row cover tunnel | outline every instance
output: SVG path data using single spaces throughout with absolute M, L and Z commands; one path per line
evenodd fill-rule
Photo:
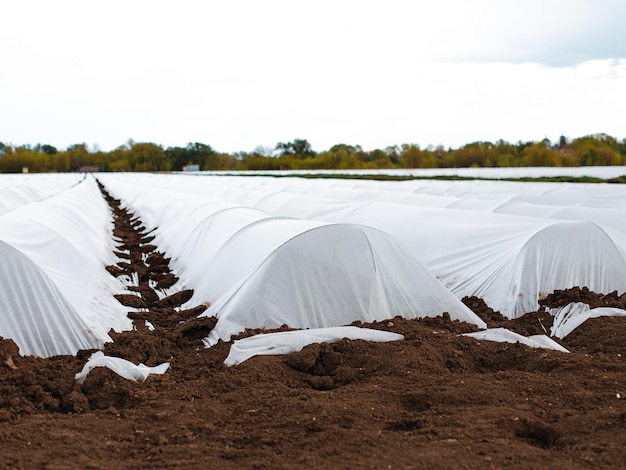
M 156 235 L 154 243 L 172 259 L 172 266 L 184 287 L 195 290 L 189 305 L 206 304 L 210 307 L 201 315 L 218 317 L 217 325 L 206 340 L 207 346 L 250 328 L 277 328 L 284 324 L 297 328 L 318 328 L 384 320 L 397 315 L 410 318 L 448 314 L 453 318 L 485 327 L 484 323 L 459 300 L 466 296 L 480 296 L 490 306 L 511 319 L 538 308 L 540 298 L 557 289 L 584 286 L 598 292 L 624 291 L 626 280 L 626 236 L 624 192 L 621 186 L 530 183 L 413 181 L 398 183 L 290 178 L 129 174 L 100 174 L 97 179 Z M 48 356 L 103 346 L 109 330 L 122 331 L 133 327 L 126 310 L 112 295 L 123 291 L 129 280 L 110 276 L 103 267 L 115 262 L 112 216 L 93 176 L 62 175 L 41 185 L 46 190 L 17 190 L 31 197 L 15 197 L 0 215 L 0 286 L 0 336 L 16 340 L 22 354 Z M 1 186 L 8 195 L 11 184 Z

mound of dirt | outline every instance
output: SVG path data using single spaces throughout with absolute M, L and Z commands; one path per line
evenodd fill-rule
M 104 352 L 153 365 L 168 360 L 172 366 L 164 376 L 151 376 L 143 383 L 128 382 L 106 369 L 95 369 L 80 386 L 73 379 L 92 352 L 45 359 L 15 356 L 14 342 L 0 340 L 0 351 L 10 351 L 14 366 L 0 365 L 0 420 L 8 424 L 1 429 L 1 466 L 39 467 L 45 463 L 77 468 L 129 467 L 258 468 L 334 467 L 341 468 L 410 468 L 416 466 L 474 468 L 480 466 L 536 468 L 619 467 L 626 459 L 622 439 L 626 426 L 626 387 L 626 336 L 614 334 L 604 351 L 574 347 L 582 338 L 565 341 L 572 354 L 528 348 L 522 345 L 484 342 L 458 335 L 459 330 L 471 331 L 474 327 L 445 319 L 411 320 L 396 318 L 366 326 L 404 334 L 406 340 L 383 344 L 349 340 L 308 346 L 293 355 L 255 357 L 230 369 L 223 364 L 230 345 L 221 342 L 210 350 L 183 336 L 144 329 L 117 335 Z M 626 318 L 594 319 L 581 327 L 581 336 L 600 338 L 607 331 L 624 331 Z
M 613 307 L 626 309 L 626 293 L 619 296 L 616 290 L 608 294 L 602 294 L 591 291 L 586 287 L 573 287 L 573 288 L 562 290 L 558 290 L 548 295 L 545 299 L 540 301 L 540 304 L 552 308 L 563 306 L 573 302 L 580 302 L 588 304 L 590 308 L 605 307 Z

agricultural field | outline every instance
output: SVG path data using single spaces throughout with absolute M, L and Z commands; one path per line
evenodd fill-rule
M 626 465 L 626 188 L 623 184 L 477 180 L 306 178 L 284 173 L 280 177 L 190 173 L 186 174 L 100 173 L 45 175 L 0 175 L 0 466 L 8 468 L 407 468 L 614 468 Z M 567 177 L 619 178 L 623 168 L 611 167 L 586 176 L 581 168 Z M 510 169 L 491 178 L 512 178 Z M 539 170 L 518 176 L 541 178 Z

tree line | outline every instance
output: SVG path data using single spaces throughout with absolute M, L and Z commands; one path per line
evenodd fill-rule
M 287 170 L 429 168 L 551 166 L 556 167 L 626 165 L 626 139 L 619 140 L 606 134 L 595 134 L 569 140 L 562 136 L 558 142 L 552 143 L 548 140 L 512 143 L 501 140 L 494 142 L 473 142 L 455 149 L 439 146 L 422 148 L 416 144 L 404 144 L 366 151 L 359 145 L 338 144 L 325 151 L 315 153 L 307 139 L 295 139 L 290 142 L 279 142 L 273 149 L 259 147 L 251 152 L 224 153 L 215 150 L 208 144 L 190 143 L 183 147 L 163 147 L 154 143 L 138 143 L 130 141 L 109 152 L 90 150 L 86 144 L 75 144 L 62 151 L 48 144 L 14 146 L 0 142 L 0 172 L 6 173 L 27 171 L 34 172 L 118 171 L 156 172 L 161 171 L 179 171 L 194 164 L 201 170 Z

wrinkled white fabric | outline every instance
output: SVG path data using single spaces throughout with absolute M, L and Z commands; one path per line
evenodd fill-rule
M 345 338 L 353 340 L 364 340 L 378 342 L 389 342 L 405 339 L 402 335 L 378 330 L 349 326 L 344 327 L 322 328 L 262 334 L 234 341 L 231 346 L 229 354 L 224 363 L 228 366 L 237 365 L 256 355 L 279 355 L 288 354 L 302 350 L 305 346 L 316 343 L 329 343 L 339 341 Z
M 166 187 L 186 194 L 247 204 L 272 215 L 335 223 L 348 223 L 370 226 L 387 233 L 402 243 L 408 251 L 458 297 L 479 296 L 493 308 L 509 318 L 514 318 L 539 308 L 539 300 L 552 291 L 577 286 L 586 286 L 598 292 L 624 291 L 626 280 L 626 190 L 622 185 L 506 182 L 502 181 L 374 181 L 222 176 L 152 175 L 132 175 L 126 179 L 138 186 Z M 618 171 L 613 167 L 605 171 Z
M 170 365 L 169 363 L 163 363 L 154 367 L 150 367 L 146 366 L 142 363 L 136 365 L 129 361 L 117 357 L 105 356 L 102 351 L 96 351 L 89 359 L 80 372 L 75 375 L 75 380 L 82 384 L 90 372 L 97 367 L 106 367 L 122 377 L 126 379 L 141 382 L 145 381 L 149 375 L 153 374 L 162 375 L 167 371 Z
M 552 339 L 545 335 L 534 335 L 529 337 L 525 337 L 509 330 L 504 328 L 493 328 L 477 332 L 464 334 L 463 335 L 481 340 L 510 343 L 520 343 L 528 346 L 534 348 L 552 349 L 557 351 L 569 353 L 569 351 Z
M 11 211 L 25 204 L 39 201 L 52 196 L 80 182 L 85 177 L 77 173 L 59 173 L 57 174 L 0 174 L 0 215 Z
M 626 310 L 612 307 L 601 307 L 590 309 L 589 305 L 581 302 L 575 302 L 559 308 L 547 308 L 548 312 L 554 317 L 553 324 L 551 328 L 551 335 L 563 339 L 575 329 L 589 319 L 593 318 L 597 318 L 605 316 L 626 316 Z
M 170 175 L 171 180 L 155 175 L 111 175 L 101 178 L 108 189 L 141 217 L 149 228 L 156 228 L 157 243 L 172 256 L 186 287 L 195 289 L 190 304 L 211 303 L 205 315 L 215 315 L 219 320 L 209 339 L 209 344 L 228 338 L 246 328 L 277 328 L 284 324 L 297 328 L 335 327 L 361 321 L 383 320 L 398 315 L 410 318 L 441 315 L 445 311 L 453 318 L 486 327 L 482 321 L 438 282 L 409 252 L 390 236 L 372 228 L 353 224 L 340 224 L 272 216 L 260 210 L 217 203 L 216 198 L 230 191 L 230 197 L 250 202 L 264 199 L 267 194 L 252 191 L 238 195 L 227 187 L 209 196 L 203 192 L 191 193 L 181 183 L 197 181 Z M 164 182 L 169 185 L 169 193 L 159 188 Z M 177 197 L 175 191 L 181 191 L 180 202 L 173 202 Z
M 468 168 L 429 168 L 417 169 L 413 168 L 403 169 L 353 169 L 331 170 L 320 169 L 312 170 L 284 170 L 260 171 L 239 171 L 235 172 L 221 171 L 214 171 L 194 172 L 194 175 L 222 175 L 226 174 L 243 175 L 267 175 L 294 176 L 311 174 L 330 175 L 378 175 L 427 177 L 442 176 L 458 176 L 466 178 L 488 178 L 492 179 L 509 178 L 524 178 L 553 177 L 564 176 L 579 177 L 588 176 L 606 179 L 625 175 L 626 171 L 623 166 L 588 166 L 584 167 L 524 167 L 502 168 L 486 168 L 482 167 Z
M 380 229 L 397 239 L 459 298 L 475 295 L 482 298 L 493 308 L 511 319 L 539 308 L 539 300 L 552 291 L 577 286 L 586 286 L 598 292 L 624 291 L 626 282 L 626 189 L 621 185 L 505 182 L 501 181 L 416 181 L 394 182 L 339 180 L 305 180 L 294 178 L 258 178 L 197 176 L 193 178 L 181 175 L 180 190 L 247 203 L 276 216 L 283 216 L 367 225 Z
M 24 204 L 0 216 L 0 240 L 11 257 L 2 260 L 5 280 L 0 286 L 0 292 L 5 308 L 0 314 L 0 335 L 16 340 L 22 355 L 50 356 L 56 354 L 74 354 L 80 349 L 98 348 L 111 339 L 107 334 L 112 328 L 117 331 L 132 329 L 132 322 L 127 316 L 127 309 L 114 298 L 113 294 L 125 291 L 122 281 L 113 277 L 105 270 L 105 266 L 118 261 L 113 253 L 112 220 L 109 208 L 102 197 L 94 179 L 89 177 L 80 183 L 40 201 Z
M 380 321 L 399 315 L 405 318 L 420 318 L 449 312 L 452 319 L 464 321 L 485 327 L 485 323 L 453 296 L 421 265 L 389 236 L 372 228 L 348 224 L 334 224 L 314 228 L 288 240 L 251 268 L 250 272 L 214 302 L 203 315 L 217 317 L 219 321 L 208 338 L 208 344 L 215 344 L 219 339 L 228 340 L 230 336 L 246 328 L 277 328 L 284 324 L 298 328 L 318 328 L 345 325 L 357 320 L 365 322 Z M 221 263 L 216 263 L 216 273 L 223 272 Z
M 65 354 L 75 354 L 79 349 L 100 348 L 104 343 L 90 331 L 86 323 L 45 273 L 30 259 L 14 248 L 0 241 L 0 328 L 0 336 L 11 339 L 18 345 L 21 355 L 33 355 L 43 357 Z

